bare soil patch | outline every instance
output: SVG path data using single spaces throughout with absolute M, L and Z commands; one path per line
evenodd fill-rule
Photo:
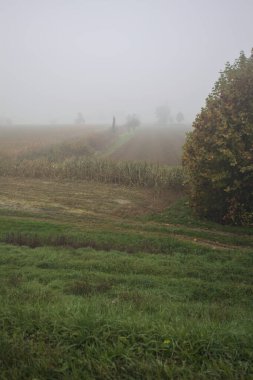
M 0 177 L 0 211 L 5 209 L 20 212 L 30 212 L 36 217 L 44 217 L 52 219 L 56 219 L 63 222 L 73 222 L 85 224 L 96 223 L 104 223 L 105 219 L 111 221 L 122 218 L 126 218 L 136 215 L 141 215 L 152 212 L 158 212 L 166 207 L 180 196 L 175 191 L 165 192 L 158 196 L 151 190 L 140 188 L 127 188 L 122 186 L 96 183 L 85 181 L 59 181 Z

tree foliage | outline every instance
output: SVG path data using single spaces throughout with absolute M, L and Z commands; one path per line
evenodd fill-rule
M 178 112 L 176 116 L 176 120 L 178 123 L 182 123 L 184 120 L 184 116 L 182 112 Z
M 81 112 L 78 112 L 77 116 L 75 120 L 75 124 L 79 125 L 83 125 L 85 124 L 85 120 Z
M 126 127 L 129 133 L 131 130 L 135 130 L 138 126 L 139 127 L 141 123 L 139 117 L 135 114 L 130 114 L 132 115 L 128 115 L 127 118 L 126 123 Z
M 155 114 L 156 113 L 157 120 L 158 124 L 162 125 L 166 125 L 166 124 L 174 122 L 173 121 L 173 119 L 171 115 L 170 109 L 168 106 L 164 105 L 157 107 Z
M 206 100 L 206 105 L 197 116 L 193 124 L 194 131 L 189 134 L 184 148 L 183 163 L 189 173 L 189 185 L 190 201 L 197 214 L 219 222 L 237 224 L 253 224 L 253 53 L 248 59 L 242 51 L 240 55 L 233 65 L 227 63 L 212 91 Z

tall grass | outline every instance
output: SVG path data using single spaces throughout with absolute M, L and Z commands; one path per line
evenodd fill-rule
M 20 161 L 14 160 L 1 160 L 0 165 L 0 175 L 5 176 L 12 176 L 28 178 L 49 178 L 79 180 L 88 180 L 106 183 L 112 183 L 129 186 L 138 186 L 158 189 L 168 189 L 166 188 L 182 189 L 184 180 L 184 170 L 180 167 L 171 167 L 142 162 L 113 161 L 89 157 L 81 158 L 73 157 L 60 162 L 52 161 L 44 158 L 31 160 L 25 159 Z
M 252 295 L 252 256 L 237 251 L 232 255 L 226 252 L 199 254 L 192 250 L 186 254 L 178 253 L 167 257 L 142 253 L 128 256 L 118 252 L 95 251 L 88 249 L 55 249 L 47 247 L 32 249 L 0 244 L 0 280 L 1 292 L 0 315 L 0 380 L 26 380 L 30 379 L 53 380 L 81 380 L 92 379 L 103 380 L 168 379 L 197 380 L 241 380 L 252 379 L 252 308 L 250 302 Z

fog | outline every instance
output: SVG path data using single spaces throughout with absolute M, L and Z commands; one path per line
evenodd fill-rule
M 253 0 L 68 0 L 0 0 L 0 119 L 11 118 L 14 123 L 72 123 L 78 112 L 82 113 L 87 123 L 110 123 L 114 114 L 118 122 L 123 122 L 129 113 L 137 113 L 143 122 L 152 122 L 155 118 L 155 110 L 158 106 L 165 105 L 169 106 L 172 114 L 182 111 L 187 121 L 191 122 L 199 111 L 218 76 L 227 61 L 233 62 L 243 49 L 248 56 L 253 45 Z

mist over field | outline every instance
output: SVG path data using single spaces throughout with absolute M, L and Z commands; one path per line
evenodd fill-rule
M 0 380 L 140 380 L 144 379 L 217 380 L 253 380 L 253 281 L 253 22 L 253 0 L 0 0 L 0 327 Z
M 36 1 L 28 0 L 1 0 L 0 5 L 0 48 L 1 52 L 0 73 L 0 120 L 2 124 L 11 121 L 16 124 L 27 123 L 39 124 L 71 123 L 75 120 L 77 113 L 81 112 L 87 123 L 110 123 L 114 114 L 119 123 L 124 122 L 127 114 L 136 113 L 145 122 L 154 122 L 156 108 L 162 105 L 169 106 L 173 118 L 180 110 L 184 115 L 185 121 L 190 123 L 199 111 L 226 61 L 233 61 L 242 49 L 248 55 L 252 46 L 253 28 L 252 24 L 253 4 L 251 0 L 215 0 L 211 2 L 206 0 L 183 0 L 175 1 L 163 0 L 129 1 L 106 0 L 73 0 Z

